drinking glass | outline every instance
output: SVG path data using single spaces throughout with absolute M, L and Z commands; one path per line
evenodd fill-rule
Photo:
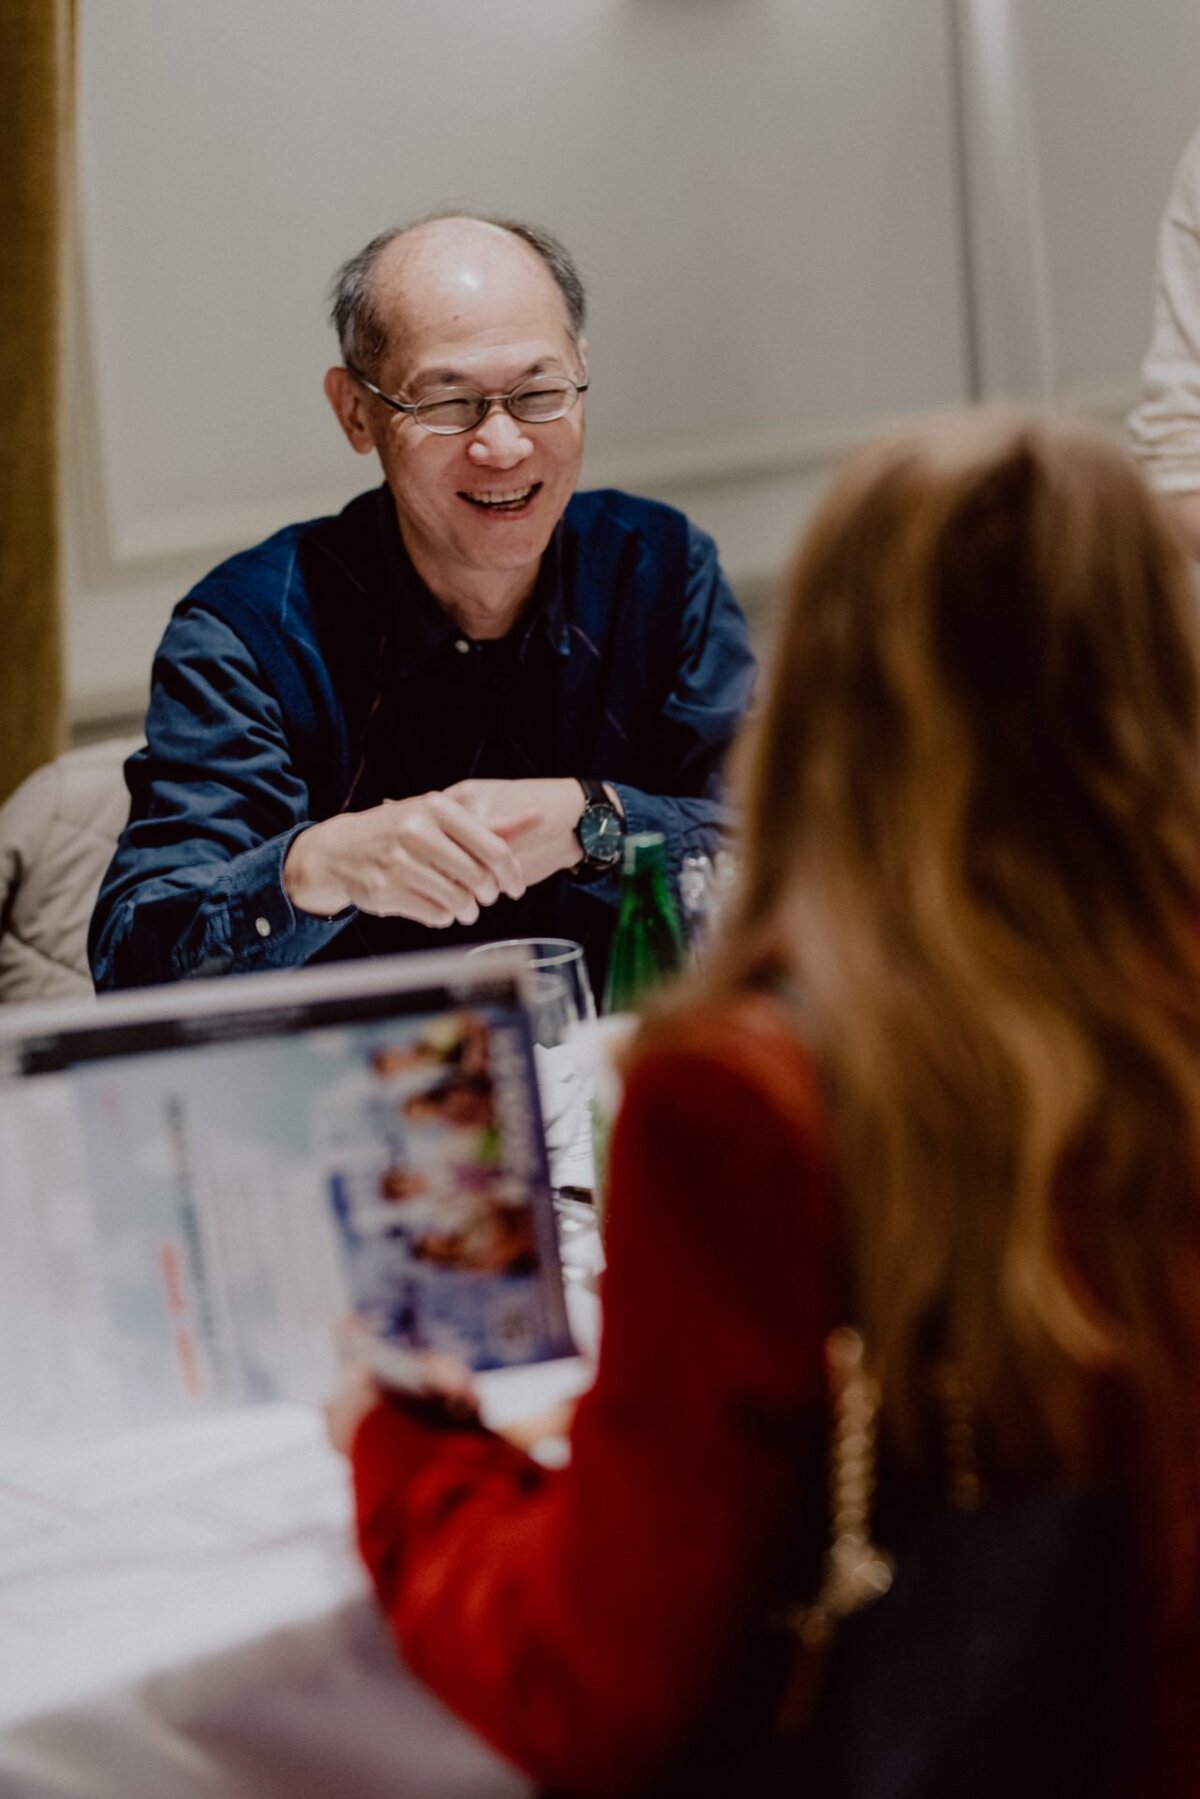
M 522 953 L 531 971 L 532 998 L 530 1012 L 536 1067 L 552 1186 L 560 1198 L 569 1201 L 573 1195 L 590 1195 L 594 1182 L 591 1125 L 591 1085 L 579 1064 L 575 1041 L 580 1028 L 595 1018 L 595 1006 L 582 947 L 569 939 L 514 939 L 477 946 L 468 952 L 472 958 Z
M 722 847 L 712 858 L 706 853 L 687 854 L 682 859 L 679 880 L 680 911 L 692 961 L 702 961 L 726 911 L 738 877 L 737 863 L 732 851 Z

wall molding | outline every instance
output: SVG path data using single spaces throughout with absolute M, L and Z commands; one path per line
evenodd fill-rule
M 774 541 L 793 542 L 803 510 L 796 500 L 798 491 L 811 492 L 828 477 L 842 456 L 885 423 L 878 418 L 852 421 L 739 445 L 680 446 L 674 457 L 637 453 L 593 461 L 587 479 L 655 493 L 688 508 L 707 494 L 727 506 L 764 508 L 774 519 L 787 510 Z M 281 521 L 277 512 L 258 530 L 251 508 L 235 516 L 232 512 L 193 514 L 172 524 L 182 534 L 171 544 L 163 533 L 161 551 L 110 559 L 105 582 L 91 577 L 77 602 L 92 615 L 86 629 L 103 633 L 110 627 L 95 614 L 106 606 L 139 607 L 138 628 L 146 646 L 135 681 L 72 686 L 67 714 L 74 739 L 80 741 L 137 730 L 144 710 L 150 655 L 169 606 L 161 591 L 164 586 L 178 593 L 223 554 L 248 545 Z M 787 560 L 765 544 L 762 555 L 725 555 L 727 569 L 763 643 L 770 637 L 770 608 Z M 1063 402 L 1121 437 L 1125 418 L 1138 396 L 1133 384 L 1113 382 L 1073 393 Z M 290 496 L 297 509 L 285 515 L 298 518 L 339 504 L 339 495 Z M 290 506 L 285 494 L 279 508 Z
M 196 566 L 207 568 L 222 557 L 250 545 L 289 522 L 336 510 L 363 487 L 362 481 L 317 489 L 282 491 L 271 500 L 203 508 L 123 524 L 111 517 L 93 382 L 83 366 L 71 474 L 79 532 L 81 573 L 87 588 L 103 588 L 177 574 Z M 676 440 L 615 451 L 595 450 L 584 463 L 586 486 L 612 486 L 667 497 L 684 490 L 734 489 L 758 482 L 824 473 L 862 442 L 900 422 L 898 415 L 847 416 L 843 418 L 756 431 Z M 1118 425 L 1138 398 L 1131 384 L 1114 383 L 1062 396 L 1062 405 Z
M 272 500 L 191 510 L 127 523 L 115 518 L 105 460 L 85 261 L 78 233 L 70 305 L 71 329 L 67 347 L 70 395 L 65 484 L 68 502 L 73 621 L 82 645 L 81 668 L 94 668 L 88 647 L 103 643 L 116 627 L 138 641 L 136 681 L 75 678 L 70 687 L 67 718 L 77 740 L 136 728 L 145 703 L 145 680 L 154 644 L 175 598 L 220 559 L 254 543 L 289 521 L 336 510 L 365 483 L 360 479 L 316 490 L 281 490 Z M 735 544 L 715 525 L 734 587 L 763 614 L 769 609 L 763 598 L 774 592 L 808 502 L 843 457 L 875 433 L 900 421 L 895 415 L 846 415 L 841 417 L 740 432 L 724 431 L 613 450 L 593 449 L 585 460 L 584 481 L 591 486 L 614 486 L 663 498 L 695 513 L 754 521 Z M 1138 396 L 1135 383 L 1123 378 L 1063 395 L 1060 402 L 1119 433 Z M 104 614 L 119 606 L 119 622 Z
M 98 589 L 177 574 L 199 564 L 205 568 L 290 522 L 337 510 L 367 483 L 360 479 L 304 491 L 284 490 L 270 500 L 206 507 L 127 522 L 114 517 L 106 475 L 97 383 L 86 318 L 86 303 L 81 297 L 76 328 L 75 428 L 71 435 L 69 482 L 83 584 Z M 873 414 L 757 430 L 672 440 L 625 449 L 589 451 L 584 466 L 585 485 L 664 495 L 678 491 L 742 486 L 752 482 L 822 471 L 890 421 Z
M 269 499 L 199 508 L 125 521 L 116 516 L 107 471 L 83 232 L 79 232 L 71 287 L 69 356 L 72 401 L 68 437 L 67 491 L 80 584 L 88 591 L 198 574 L 223 557 L 254 543 L 289 522 L 337 510 L 366 484 L 362 477 L 307 490 L 283 490 Z M 876 415 L 845 418 L 668 440 L 624 449 L 589 451 L 584 468 L 585 484 L 667 495 L 683 490 L 728 487 L 822 470 L 887 422 Z
M 288 522 L 337 510 L 366 484 L 361 470 L 348 471 L 345 481 L 302 490 L 285 489 L 270 498 L 131 519 L 116 517 L 106 463 L 99 382 L 90 306 L 85 227 L 75 231 L 67 355 L 72 403 L 69 408 L 65 482 L 78 584 L 84 593 L 196 578 L 218 560 L 256 542 Z M 866 413 L 676 438 L 618 448 L 592 448 L 585 458 L 584 483 L 590 486 L 614 486 L 671 499 L 729 490 L 731 495 L 755 484 L 819 478 L 862 441 L 896 422 L 896 416 Z M 1116 383 L 1062 396 L 1065 404 L 1113 423 L 1122 418 L 1138 397 L 1126 383 Z M 758 579 L 773 571 L 762 566 L 745 572 Z

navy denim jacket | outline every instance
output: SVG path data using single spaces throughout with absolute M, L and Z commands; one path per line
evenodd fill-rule
M 214 569 L 176 608 L 155 660 L 145 746 L 126 765 L 132 812 L 100 891 L 88 941 L 94 977 L 102 989 L 514 935 L 564 935 L 583 941 L 599 980 L 614 917 L 615 874 L 584 882 L 566 873 L 484 910 L 476 926 L 435 931 L 404 920 L 374 918 L 350 908 L 329 920 L 294 911 L 282 887 L 282 864 L 294 835 L 317 819 L 481 776 L 584 775 L 608 781 L 620 794 L 630 831 L 662 830 L 673 869 L 687 852 L 715 848 L 723 820 L 720 765 L 752 690 L 754 668 L 745 621 L 720 571 L 712 541 L 671 508 L 608 490 L 573 497 L 543 559 L 537 590 L 517 630 L 496 644 L 466 640 L 415 574 L 402 544 L 389 491 L 383 486 L 352 501 L 341 514 L 288 528 Z

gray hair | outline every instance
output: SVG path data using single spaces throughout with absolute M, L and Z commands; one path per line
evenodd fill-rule
M 418 225 L 446 218 L 466 217 L 504 230 L 531 247 L 545 264 L 561 293 L 572 338 L 577 342 L 583 334 L 586 316 L 586 293 L 577 265 L 563 243 L 548 230 L 514 218 L 447 211 L 433 213 L 407 224 L 391 227 L 378 234 L 339 268 L 331 288 L 330 322 L 336 332 L 343 360 L 373 378 L 388 348 L 387 330 L 375 306 L 373 274 L 380 255 L 391 243 Z

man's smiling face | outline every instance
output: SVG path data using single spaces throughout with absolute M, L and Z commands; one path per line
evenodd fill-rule
M 416 228 L 388 246 L 375 269 L 375 307 L 388 332 L 388 347 L 372 379 L 387 394 L 413 403 L 450 386 L 503 395 L 533 375 L 584 380 L 583 351 L 571 336 L 562 293 L 537 252 L 509 232 L 469 219 L 445 219 Z M 583 400 L 561 419 L 525 425 L 496 405 L 476 428 L 451 436 L 433 434 L 369 397 L 366 402 L 372 440 L 394 498 L 402 536 L 416 567 L 437 597 L 446 598 L 493 575 L 503 589 L 531 588 L 549 538 L 577 483 L 585 435 Z

